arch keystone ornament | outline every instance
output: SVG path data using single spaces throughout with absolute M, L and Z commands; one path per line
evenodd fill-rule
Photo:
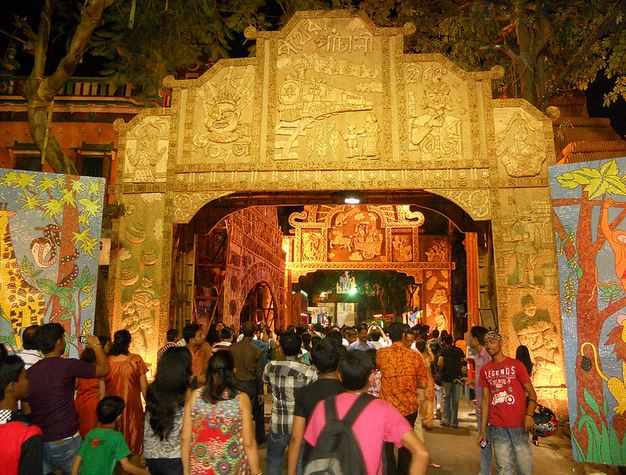
M 167 331 L 173 223 L 187 223 L 203 205 L 228 194 L 312 191 L 389 191 L 426 190 L 455 208 L 461 208 L 475 220 L 492 220 L 499 324 L 511 354 L 523 339 L 512 323 L 522 308 L 522 298 L 529 295 L 560 332 L 558 288 L 546 169 L 555 159 L 551 120 L 524 100 L 493 100 L 491 82 L 502 74 L 501 68 L 468 73 L 441 54 L 404 54 L 403 41 L 414 27 L 378 28 L 363 12 L 341 11 L 297 12 L 281 31 L 246 30 L 247 37 L 256 41 L 256 57 L 221 60 L 197 80 L 177 80 L 169 76 L 164 83 L 172 89 L 172 106 L 143 112 L 126 124 L 118 125 L 120 149 L 116 194 L 127 210 L 118 225 L 119 248 L 111 266 L 114 283 L 113 329 L 151 319 L 145 330 L 146 359 L 154 361 L 156 349 Z M 545 372 L 536 381 L 540 395 L 560 402 L 551 406 L 565 406 L 562 344 L 559 338 L 553 360 L 558 370 Z M 316 244 L 334 237 L 310 234 L 301 246 L 308 263 L 320 257 Z M 158 263 L 146 267 L 141 258 L 144 247 L 152 248 Z M 397 262 L 413 262 L 398 251 Z M 140 142 L 143 133 L 158 139 Z M 147 171 L 136 170 L 146 162 Z M 235 314 L 243 302 L 235 302 Z

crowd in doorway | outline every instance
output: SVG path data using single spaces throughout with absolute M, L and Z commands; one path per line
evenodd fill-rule
M 528 432 L 532 431 L 536 397 L 526 364 L 502 354 L 502 337 L 496 332 L 473 326 L 469 343 L 474 350 L 475 380 L 467 378 L 466 353 L 448 332 L 429 331 L 428 326 L 395 323 L 386 328 L 369 324 L 343 328 L 302 325 L 272 334 L 264 325 L 247 322 L 238 330 L 218 323 L 205 330 L 196 322 L 167 332 L 167 343 L 157 351 L 157 367 L 153 381 L 147 381 L 148 367 L 140 356 L 131 352 L 131 334 L 126 330 L 117 330 L 112 339 L 87 335 L 80 359 L 65 358 L 67 334 L 58 322 L 27 328 L 22 335 L 23 349 L 13 356 L 0 347 L 0 473 L 6 474 L 191 474 L 312 474 L 316 473 L 389 474 L 424 474 L 433 463 L 423 439 L 424 430 L 433 430 L 438 419 L 441 427 L 457 428 L 459 403 L 463 389 L 475 386 L 482 475 L 491 474 L 492 456 L 499 474 L 532 474 Z M 271 416 L 267 425 L 264 418 L 264 399 L 271 396 Z M 258 445 L 267 444 L 266 464 L 262 468 Z

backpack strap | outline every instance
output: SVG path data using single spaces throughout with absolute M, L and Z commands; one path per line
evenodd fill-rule
M 359 395 L 342 420 L 347 426 L 352 427 L 352 426 L 358 417 L 369 403 L 377 398 L 367 393 L 363 393 Z M 335 400 L 333 400 L 333 407 L 335 404 Z

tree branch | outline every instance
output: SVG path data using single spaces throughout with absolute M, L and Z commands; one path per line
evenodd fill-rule
M 48 44 L 51 29 L 52 5 L 52 0 L 44 0 L 44 3 L 41 9 L 38 31 L 34 38 L 33 46 L 34 58 L 34 64 L 30 76 L 31 79 L 38 79 L 43 78 L 46 64 Z
M 104 10 L 112 4 L 115 0 L 88 0 L 82 10 L 81 19 L 72 38 L 66 55 L 60 62 L 53 74 L 44 80 L 39 87 L 39 95 L 46 100 L 52 100 L 59 90 L 61 90 L 73 74 L 79 62 L 87 48 L 94 30 L 100 25 Z
M 26 20 L 26 17 L 17 17 L 15 21 L 15 26 L 19 29 L 25 34 L 32 46 L 37 42 L 37 35 L 35 32 Z
M 615 20 L 616 16 L 626 10 L 626 0 L 617 0 L 614 4 L 610 6 L 603 20 L 598 25 L 596 29 L 591 32 L 579 47 L 574 54 L 569 56 L 571 59 L 562 70 L 560 74 L 554 82 L 554 89 L 559 89 L 561 85 L 570 75 L 572 71 L 578 64 L 581 59 L 587 57 L 587 53 L 592 44 L 601 37 L 609 23 Z

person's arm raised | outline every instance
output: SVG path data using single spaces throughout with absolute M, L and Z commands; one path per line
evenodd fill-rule
M 109 370 L 108 362 L 107 357 L 101 345 L 97 336 L 91 335 L 86 336 L 88 347 L 92 348 L 94 351 L 96 359 L 95 363 L 96 371 L 94 377 L 102 377 L 107 375 Z

